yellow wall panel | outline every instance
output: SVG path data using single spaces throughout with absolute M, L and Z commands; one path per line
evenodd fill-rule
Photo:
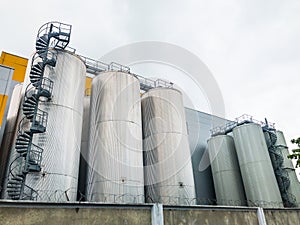
M 90 96 L 91 94 L 92 79 L 91 77 L 86 77 L 85 90 L 85 94 L 86 96 Z
M 0 59 L 0 64 L 10 67 L 14 68 L 14 71 L 12 79 L 16 81 L 23 82 L 24 80 L 26 69 L 28 63 L 28 59 L 11 54 L 6 52 L 2 52 Z
M 0 93 L 0 127 L 2 124 L 3 119 L 6 106 L 7 100 L 8 100 L 8 96 L 6 95 L 1 95 Z

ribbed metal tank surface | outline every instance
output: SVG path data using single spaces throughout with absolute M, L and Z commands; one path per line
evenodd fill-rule
M 275 144 L 277 147 L 279 151 L 281 151 L 283 158 L 283 167 L 288 173 L 288 174 L 290 181 L 289 192 L 295 196 L 298 207 L 300 206 L 300 183 L 297 177 L 295 169 L 291 159 L 286 158 L 289 154 L 288 148 L 286 142 L 284 135 L 282 131 L 276 130 L 277 140 Z
M 48 118 L 46 132 L 34 135 L 33 142 L 44 149 L 42 157 L 42 165 L 41 172 L 28 174 L 26 180 L 26 184 L 38 192 L 37 201 L 44 201 L 56 202 L 65 201 L 76 201 L 80 152 L 82 121 L 84 89 L 86 70 L 84 63 L 79 57 L 66 51 L 58 51 L 56 67 L 45 67 L 44 77 L 50 78 L 54 83 L 52 95 L 53 96 L 50 102 L 40 102 L 38 107 L 48 113 Z M 25 82 L 29 79 L 26 77 Z
M 8 164 L 8 161 L 10 157 L 11 149 L 12 151 L 13 142 L 15 139 L 16 131 L 18 123 L 18 118 L 20 106 L 23 96 L 21 93 L 23 84 L 17 84 L 13 90 L 11 101 L 8 112 L 7 116 L 7 120 L 1 145 L 0 148 L 0 193 L 4 186 L 4 180 L 6 176 Z
M 144 203 L 144 185 L 143 162 L 141 109 L 139 80 L 134 76 L 127 73 L 110 71 L 100 74 L 93 79 L 90 107 L 90 135 L 89 142 L 87 184 L 86 190 L 87 194 L 87 200 L 95 202 L 124 203 Z
M 157 88 L 147 91 L 142 97 L 143 132 L 144 140 L 144 165 L 146 192 L 146 202 L 161 202 L 165 204 L 180 204 L 184 205 L 195 204 L 195 191 L 193 174 L 191 162 L 191 157 L 187 133 L 186 121 L 181 92 L 175 89 L 165 88 Z
M 262 129 L 260 125 L 253 123 L 238 126 L 232 130 L 239 163 L 246 194 L 247 200 L 249 206 L 272 207 L 283 207 L 282 201 L 278 186 L 273 169 Z
M 209 155 L 211 162 L 212 173 L 213 177 L 216 194 L 217 202 L 218 205 L 222 205 L 239 206 L 246 205 L 246 201 L 244 188 L 237 157 L 233 139 L 231 136 L 225 135 L 220 135 L 213 137 L 208 140 L 208 147 Z

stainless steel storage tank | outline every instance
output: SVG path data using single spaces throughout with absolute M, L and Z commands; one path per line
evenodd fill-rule
M 208 147 L 209 155 L 211 162 L 212 173 L 213 177 L 216 194 L 217 202 L 218 205 L 232 205 L 239 206 L 246 205 L 246 201 L 244 188 L 239 166 L 233 139 L 231 136 L 225 135 L 220 135 L 213 137 L 208 140 Z
M 287 171 L 290 181 L 290 186 L 289 184 L 288 192 L 292 194 L 296 199 L 296 201 L 299 208 L 300 204 L 300 184 L 296 174 L 294 166 L 291 160 L 286 157 L 290 154 L 289 153 L 288 149 L 284 135 L 282 131 L 276 130 L 277 140 L 275 144 L 276 147 L 277 145 L 277 150 L 280 151 L 281 151 L 283 158 L 283 163 L 282 167 Z
M 195 191 L 193 174 L 191 162 L 191 157 L 187 133 L 186 121 L 181 92 L 175 89 L 164 88 L 151 89 L 142 96 L 143 133 L 144 139 L 144 164 L 146 199 L 147 202 L 161 202 L 165 204 L 182 204 L 184 205 L 195 204 Z
M 233 129 L 233 135 L 240 167 L 246 195 L 248 204 L 249 206 L 272 207 L 283 207 L 282 201 L 278 186 L 273 169 L 264 136 L 261 126 L 254 123 L 247 124 L 241 125 Z
M 14 87 L 13 92 L 11 98 L 9 109 L 7 115 L 7 120 L 1 145 L 0 148 L 0 193 L 4 186 L 3 184 L 6 176 L 6 173 L 8 165 L 8 161 L 10 157 L 10 153 L 14 144 L 15 137 L 16 133 L 16 129 L 18 128 L 18 118 L 21 100 L 24 97 L 21 93 L 23 84 L 18 84 Z
M 84 97 L 83 106 L 83 116 L 82 131 L 81 140 L 80 161 L 79 171 L 78 182 L 78 194 L 77 199 L 80 201 L 85 200 L 85 186 L 87 169 L 87 165 L 88 147 L 89 136 L 90 114 L 90 96 L 86 96 Z
M 54 202 L 61 201 L 76 201 L 80 152 L 82 121 L 84 89 L 86 70 L 84 62 L 79 57 L 72 53 L 65 51 L 57 51 L 57 61 L 55 67 L 45 67 L 44 77 L 49 78 L 54 82 L 53 87 L 52 98 L 50 102 L 39 102 L 39 108 L 48 113 L 48 118 L 46 132 L 33 135 L 33 143 L 43 148 L 41 173 L 29 173 L 26 178 L 26 184 L 38 192 L 37 201 L 50 201 Z M 28 76 L 25 80 L 27 82 Z
M 143 160 L 141 110 L 140 95 L 140 87 L 139 80 L 134 76 L 127 73 L 110 71 L 102 73 L 93 79 L 90 107 L 90 135 L 89 142 L 87 184 L 86 190 L 88 201 L 98 202 L 123 203 L 144 203 L 144 183 Z
M 7 117 L 8 110 L 10 103 L 12 91 L 13 90 L 12 85 L 12 78 L 14 71 L 14 69 L 9 67 L 4 66 L 0 64 L 0 144 L 1 144 L 5 128 Z

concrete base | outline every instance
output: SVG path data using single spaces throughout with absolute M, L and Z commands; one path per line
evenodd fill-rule
M 261 225 L 294 225 L 299 223 L 300 219 L 300 209 L 265 209 L 260 211 L 264 213 L 266 223 L 262 223 L 258 218 L 258 208 L 254 207 L 232 207 L 210 206 L 163 206 L 163 210 L 153 210 L 155 206 L 159 209 L 160 205 L 147 204 L 135 205 L 102 204 L 92 203 L 43 203 L 20 201 L 0 201 L 0 225 L 38 224 L 49 225 L 57 224 L 72 225 L 91 225 L 95 224 L 108 225 L 118 224 L 131 225 L 148 225 L 153 224 L 157 225 L 157 222 L 153 221 L 153 212 L 160 215 L 155 215 L 157 221 L 161 218 L 160 224 L 171 225 L 192 225 L 196 224 L 215 225 L 238 225 L 242 224 Z

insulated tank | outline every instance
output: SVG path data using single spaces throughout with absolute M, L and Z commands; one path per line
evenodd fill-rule
M 260 125 L 253 123 L 236 126 L 233 130 L 233 135 L 237 153 L 239 163 L 247 200 L 248 206 L 273 207 L 283 207 L 282 200 L 269 155 L 268 150 L 262 129 Z
M 14 69 L 9 67 L 4 66 L 0 64 L 0 144 L 1 144 L 5 128 L 7 117 L 8 110 L 10 103 L 12 91 L 13 90 L 12 85 L 12 78 L 14 71 Z
M 287 171 L 289 179 L 290 179 L 290 184 L 288 190 L 296 199 L 296 201 L 299 208 L 300 202 L 300 184 L 298 179 L 296 173 L 294 166 L 291 159 L 288 159 L 289 152 L 288 149 L 284 135 L 282 131 L 276 130 L 277 140 L 275 144 L 277 147 L 278 151 L 281 151 L 283 158 L 283 163 L 282 167 Z
M 208 147 L 209 155 L 211 162 L 212 173 L 213 177 L 216 195 L 218 205 L 224 205 L 239 206 L 246 205 L 246 201 L 244 188 L 239 166 L 233 139 L 231 136 L 225 135 L 219 135 L 214 137 L 213 137 L 208 140 Z
M 89 122 L 90 114 L 90 96 L 86 96 L 84 97 L 83 106 L 83 115 L 82 132 L 81 139 L 80 160 L 79 172 L 78 183 L 78 193 L 77 200 L 80 201 L 85 200 L 85 185 L 87 169 L 87 162 L 88 150 L 89 132 L 89 128 L 90 120 Z
M 84 62 L 75 54 L 65 51 L 57 51 L 57 59 L 55 67 L 45 67 L 44 77 L 49 78 L 53 81 L 53 86 L 52 97 L 50 101 L 43 102 L 39 101 L 39 108 L 48 113 L 46 132 L 33 135 L 32 142 L 43 149 L 41 168 L 41 172 L 32 173 L 28 173 L 25 184 L 37 191 L 37 201 L 59 202 L 68 201 L 76 201 L 80 152 L 81 136 L 83 109 L 84 86 L 85 82 L 86 68 Z M 28 79 L 28 73 L 25 79 L 25 83 Z
M 18 124 L 17 125 L 21 99 L 24 97 L 21 93 L 23 84 L 18 84 L 14 87 L 7 115 L 7 119 L 3 137 L 2 142 L 0 148 L 0 190 L 2 190 L 4 185 L 3 185 L 8 165 L 8 162 L 10 155 L 11 150 L 14 143 L 13 142 L 15 139 L 16 131 Z
M 126 73 L 114 71 L 101 73 L 93 79 L 90 107 L 90 135 L 89 142 L 87 184 L 86 191 L 88 201 L 98 202 L 121 203 L 144 203 L 144 185 L 143 162 L 142 135 L 141 109 L 140 96 L 140 87 L 139 80 L 133 75 Z
M 177 204 L 186 205 L 195 204 L 195 191 L 193 174 L 191 162 L 191 157 L 188 140 L 186 122 L 182 96 L 181 92 L 175 89 L 165 88 L 154 88 L 145 93 L 142 97 L 143 130 L 144 142 L 144 166 L 145 180 L 146 202 L 160 202 L 164 204 Z

